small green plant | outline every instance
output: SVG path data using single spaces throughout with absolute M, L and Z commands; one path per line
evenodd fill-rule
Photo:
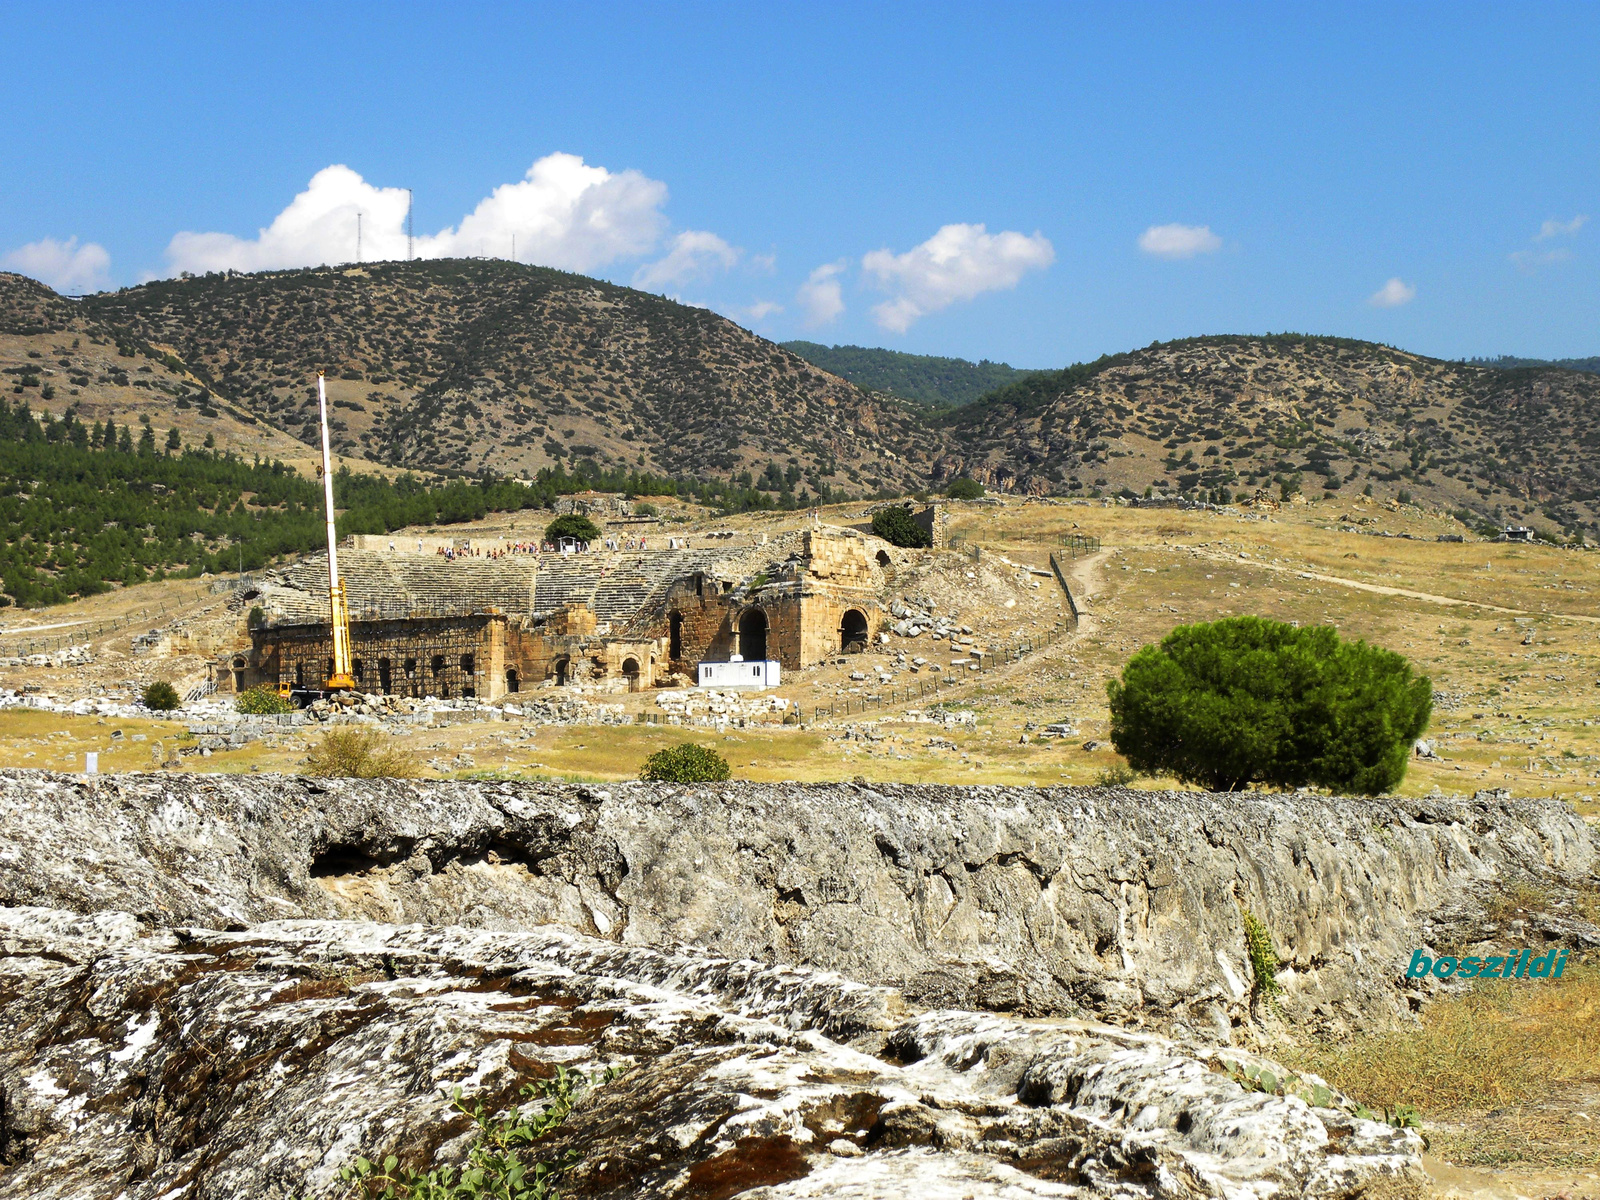
M 301 774 L 317 778 L 414 778 L 420 773 L 415 757 L 405 750 L 380 748 L 381 735 L 370 729 L 337 728 L 329 731 L 309 754 Z
M 717 782 L 730 778 L 730 767 L 726 760 L 714 750 L 686 742 L 659 751 L 648 758 L 640 775 L 642 780 L 678 783 Z
M 1242 914 L 1246 937 L 1247 952 L 1254 979 L 1254 992 L 1259 997 L 1270 999 L 1281 993 L 1282 989 L 1275 978 L 1279 961 L 1272 944 L 1270 934 L 1261 921 L 1248 910 L 1243 910 Z
M 931 535 L 917 523 L 911 513 L 909 506 L 896 505 L 881 510 L 873 516 L 871 525 L 873 534 L 898 547 L 915 548 L 931 546 Z
M 452 1095 L 452 1108 L 473 1120 L 478 1132 L 463 1169 L 438 1165 L 423 1173 L 401 1165 L 397 1157 L 389 1154 L 378 1164 L 362 1156 L 340 1170 L 340 1179 L 348 1185 L 348 1200 L 558 1200 L 557 1185 L 561 1177 L 581 1156 L 571 1149 L 556 1163 L 525 1161 L 523 1150 L 563 1123 L 590 1081 L 583 1073 L 557 1065 L 555 1078 L 524 1086 L 520 1093 L 525 1101 L 539 1103 L 538 1109 L 518 1104 L 499 1116 L 488 1113 L 481 1101 L 468 1108 L 458 1087 Z M 618 1073 L 608 1069 L 599 1082 L 609 1082 Z
M 147 686 L 143 693 L 142 700 L 146 708 L 155 711 L 168 712 L 180 708 L 180 698 L 172 685 L 165 681 L 157 681 Z
M 1119 763 L 1102 770 L 1096 775 L 1095 786 L 1107 788 L 1127 788 L 1137 777 L 1137 773 L 1124 763 Z
M 234 707 L 238 713 L 253 715 L 279 715 L 292 712 L 294 708 L 293 704 L 267 685 L 258 685 L 238 694 Z
M 1304 1079 L 1293 1073 L 1280 1077 L 1270 1069 L 1256 1065 L 1244 1066 L 1240 1064 L 1224 1062 L 1223 1066 L 1231 1078 L 1247 1092 L 1258 1092 L 1271 1095 L 1281 1094 L 1297 1096 L 1313 1107 L 1327 1108 L 1336 1106 L 1337 1095 L 1323 1083 Z M 1360 1116 L 1360 1105 L 1356 1113 Z

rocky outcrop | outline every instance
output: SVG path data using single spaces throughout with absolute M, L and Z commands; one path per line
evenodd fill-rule
M 1359 1116 L 1355 1103 L 1306 1079 L 1268 1093 L 1245 1085 L 1244 1068 L 1282 1069 L 1233 1044 L 1253 1012 L 1241 914 L 1265 920 L 1284 961 L 1282 1013 L 1310 1022 L 1382 1018 L 1405 1006 L 1403 959 L 1438 931 L 1483 930 L 1478 891 L 1516 877 L 1558 888 L 1585 881 L 1598 863 L 1593 835 L 1566 807 L 1548 802 L 1157 795 L 1102 790 L 760 785 L 582 787 L 171 775 L 85 778 L 5 771 L 0 784 L 0 1196 L 117 1200 L 273 1200 L 347 1195 L 339 1172 L 359 1155 L 421 1167 L 463 1160 L 474 1126 L 451 1099 L 500 1111 L 530 1082 L 575 1068 L 598 1080 L 533 1156 L 570 1166 L 561 1194 L 576 1197 L 1119 1197 L 1128 1200 L 1316 1200 L 1421 1194 L 1420 1137 Z M 1583 940 L 1595 928 L 1562 916 L 1542 936 Z M 1070 1014 L 1117 1015 L 1122 1029 Z
M 604 1079 L 532 1154 L 549 1163 L 577 1155 L 561 1194 L 576 1197 L 670 1197 L 1111 1196 L 1168 1200 L 1420 1193 L 1419 1135 L 1354 1116 L 1342 1096 L 1269 1095 L 1240 1088 L 1227 1071 L 1253 1059 L 1072 1022 L 1043 1023 L 958 1012 L 906 1014 L 897 994 L 817 972 L 654 951 L 551 930 L 511 933 L 321 921 L 268 922 L 237 934 L 178 927 L 147 936 L 128 914 L 0 908 L 0 993 L 7 1015 L 0 1048 L 0 1197 L 135 1200 L 345 1195 L 337 1170 L 360 1154 L 422 1167 L 459 1158 L 472 1124 L 449 1103 L 455 1090 L 492 1111 L 516 1100 L 519 1084 L 574 1067 Z
M 1433 944 L 1433 915 L 1481 911 L 1475 895 L 1517 877 L 1558 886 L 1592 877 L 1600 860 L 1592 831 L 1560 802 L 1507 799 L 1378 799 L 976 787 L 726 784 L 696 787 L 631 784 L 594 788 L 526 784 L 323 781 L 276 777 L 133 775 L 92 778 L 0 772 L 0 903 L 134 914 L 151 930 L 190 922 L 224 929 L 289 918 L 358 919 L 513 930 L 552 924 L 629 946 L 700 946 L 720 955 L 815 966 L 900 989 L 914 1005 L 1084 1016 L 1225 1041 L 1250 1020 L 1255 982 L 1245 953 L 1244 912 L 1265 923 L 1281 960 L 1282 1010 L 1300 1025 L 1338 1027 L 1403 1018 L 1420 983 L 1400 978 L 1413 948 Z

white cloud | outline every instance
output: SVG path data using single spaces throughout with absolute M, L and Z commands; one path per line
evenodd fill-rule
M 1209 226 L 1193 226 L 1174 223 L 1149 227 L 1138 237 L 1138 246 L 1144 252 L 1156 257 L 1173 260 L 1188 259 L 1197 255 L 1216 252 L 1222 245 L 1221 239 L 1210 230 Z
M 80 245 L 75 235 L 62 242 L 47 237 L 14 250 L 0 260 L 0 265 L 42 281 L 60 293 L 74 294 L 103 290 L 109 286 L 110 255 L 102 245 L 91 242 Z
M 632 170 L 617 172 L 586 164 L 575 154 L 554 153 L 535 161 L 522 181 L 500 185 L 455 227 L 416 237 L 415 254 L 422 258 L 482 256 L 510 257 L 514 236 L 518 260 L 582 272 L 649 252 L 657 243 L 666 221 L 660 211 L 667 198 L 667 186 Z M 170 242 L 166 255 L 172 272 L 235 269 L 249 271 L 354 261 L 356 255 L 357 214 L 361 216 L 362 257 L 365 261 L 403 259 L 406 254 L 405 220 L 407 200 L 404 188 L 378 188 L 344 165 L 321 169 L 283 211 L 252 240 L 223 233 L 180 232 Z
M 716 234 L 705 231 L 684 231 L 676 235 L 668 252 L 663 258 L 640 267 L 633 276 L 634 286 L 657 291 L 665 286 L 707 279 L 719 272 L 731 269 L 737 262 L 741 253 Z
M 834 263 L 825 264 L 813 270 L 797 291 L 797 301 L 805 313 L 805 321 L 808 326 L 814 327 L 826 324 L 837 318 L 845 309 L 839 277 L 847 267 L 845 259 Z
M 1589 218 L 1584 214 L 1580 214 L 1567 221 L 1561 221 L 1550 219 L 1543 221 L 1535 240 L 1543 240 L 1553 237 L 1575 235 L 1587 222 Z
M 1387 308 L 1397 307 L 1408 303 L 1414 299 L 1416 294 L 1415 287 L 1404 283 L 1400 278 L 1395 277 L 1388 280 L 1385 285 L 1368 298 L 1368 303 L 1373 306 Z
M 861 267 L 884 290 L 898 293 L 872 309 L 879 325 L 894 332 L 904 332 L 915 320 L 959 301 L 970 300 L 985 292 L 1013 288 L 1027 271 L 1046 268 L 1054 259 L 1053 245 L 1039 233 L 1029 236 L 1011 230 L 990 236 L 982 224 L 952 224 L 943 226 L 928 241 L 898 256 L 886 249 L 864 255 Z
M 1508 258 L 1519 270 L 1526 274 L 1532 274 L 1540 267 L 1552 265 L 1570 260 L 1572 256 L 1570 250 L 1563 246 L 1546 251 L 1538 252 L 1530 250 L 1522 250 L 1511 253 Z
M 784 306 L 773 301 L 759 300 L 742 310 L 740 314 L 753 323 L 785 311 Z

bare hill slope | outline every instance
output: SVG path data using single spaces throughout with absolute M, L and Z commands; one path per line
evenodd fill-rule
M 377 461 L 423 468 L 524 474 L 556 462 L 584 459 L 677 475 L 722 476 L 774 462 L 855 492 L 919 483 L 939 442 L 908 409 L 888 398 L 870 395 L 708 311 L 584 277 L 498 261 L 446 260 L 164 280 L 68 303 L 20 276 L 0 278 L 0 327 L 22 334 L 90 333 L 125 345 L 156 348 L 228 405 L 305 441 L 315 440 L 314 370 L 329 370 L 340 449 Z
M 1487 515 L 1541 514 L 1564 525 L 1593 524 L 1600 510 L 1600 376 L 1555 368 L 1509 370 L 1437 360 L 1366 342 L 1296 335 L 1208 337 L 1171 342 L 1025 380 L 943 418 L 942 425 L 960 450 L 945 466 L 1006 488 L 1041 492 L 1091 489 L 1144 491 L 1249 490 L 1295 477 L 1306 492 L 1345 494 L 1370 486 L 1382 497 L 1409 490 L 1417 499 Z

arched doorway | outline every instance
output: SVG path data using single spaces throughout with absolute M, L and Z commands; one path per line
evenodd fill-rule
M 876 560 L 880 566 L 886 568 L 890 566 L 892 561 L 888 551 L 880 549 L 876 555 Z
M 378 673 L 381 692 L 386 695 L 392 694 L 392 667 L 391 660 L 385 657 L 378 660 Z
M 669 660 L 679 662 L 682 658 L 682 631 L 683 619 L 681 613 L 674 611 L 669 615 Z
M 842 652 L 853 653 L 862 652 L 867 648 L 869 640 L 869 625 L 865 614 L 857 609 L 848 609 L 843 615 L 840 628 L 840 648 Z
M 246 678 L 247 662 L 243 656 L 234 657 L 232 666 L 236 693 L 246 691 Z
M 475 656 L 469 653 L 460 656 L 460 664 L 464 679 L 462 691 L 462 697 L 470 699 L 476 697 L 476 689 L 474 681 L 475 671 Z
M 570 667 L 570 660 L 566 655 L 556 659 L 553 664 L 554 673 L 557 686 L 566 686 Z
M 753 608 L 745 611 L 739 618 L 739 648 L 742 658 L 746 661 L 765 661 L 767 657 L 767 644 L 768 622 L 765 614 L 760 608 Z
M 640 664 L 636 658 L 628 657 L 622 663 L 622 673 L 627 682 L 629 691 L 639 691 L 641 671 Z
M 519 676 L 518 671 L 514 668 L 507 668 L 505 675 L 506 689 L 508 693 L 517 693 L 519 690 Z

